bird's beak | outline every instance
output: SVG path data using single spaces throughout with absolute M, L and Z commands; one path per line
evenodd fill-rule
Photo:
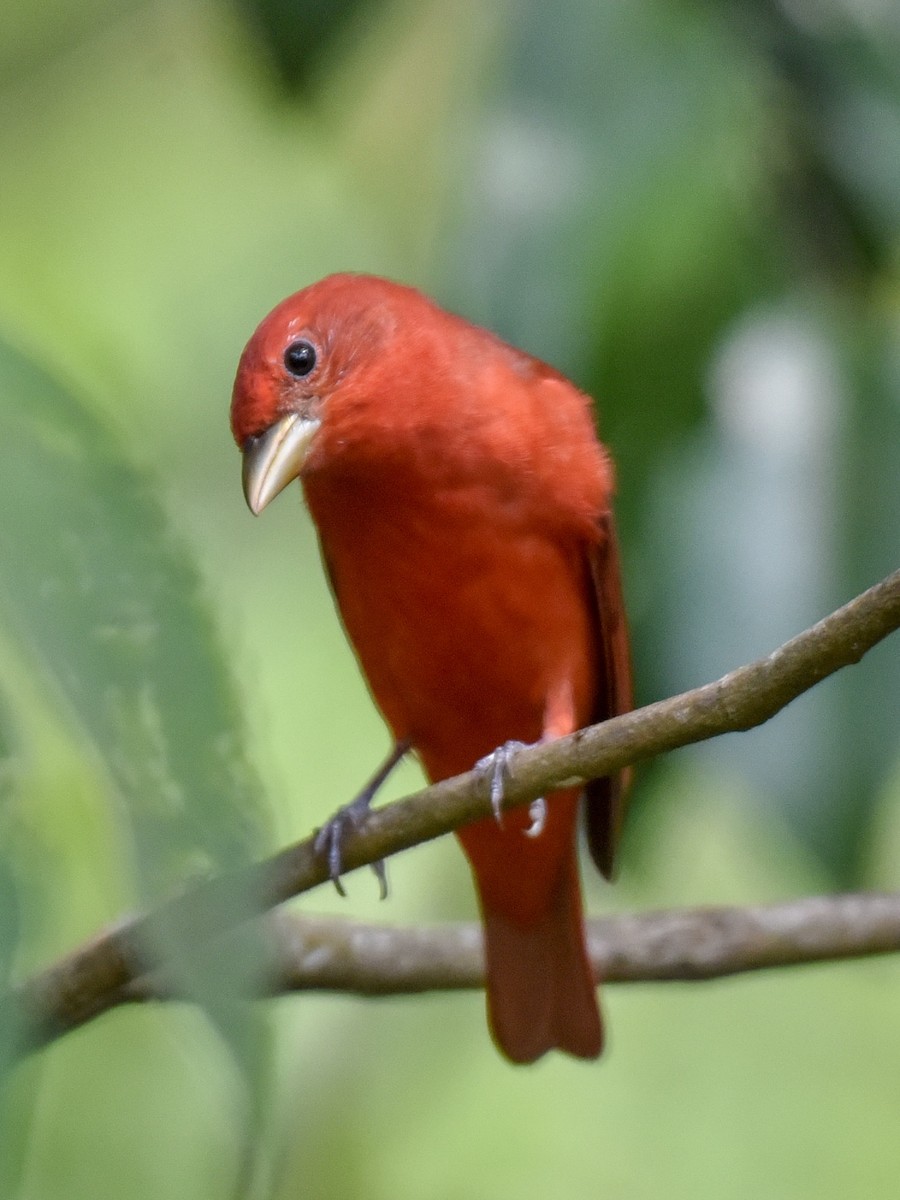
M 259 435 L 247 439 L 243 446 L 243 460 L 242 479 L 244 495 L 252 514 L 257 515 L 292 481 L 299 476 L 308 452 L 309 445 L 320 424 L 320 420 L 293 413 L 281 419 Z

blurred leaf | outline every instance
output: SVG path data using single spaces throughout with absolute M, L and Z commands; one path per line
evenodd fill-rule
M 0 613 L 5 637 L 16 643 L 39 683 L 89 739 L 127 811 L 139 885 L 145 899 L 154 897 L 194 872 L 228 869 L 248 859 L 257 841 L 259 789 L 243 755 L 241 724 L 227 665 L 199 591 L 199 580 L 182 547 L 175 541 L 148 480 L 127 464 L 113 435 L 73 396 L 12 347 L 0 344 L 0 475 L 5 515 L 0 534 Z M 246 1008 L 237 1009 L 229 998 L 257 975 L 258 957 L 250 943 L 242 955 L 198 955 L 196 946 L 182 945 L 178 929 L 160 928 L 161 949 L 176 962 L 180 980 L 224 1032 L 246 1073 L 262 1063 L 250 1050 L 259 1043 Z
M 242 727 L 227 666 L 199 589 L 197 573 L 170 531 L 148 480 L 127 464 L 114 436 L 79 401 L 21 354 L 0 342 L 0 474 L 5 518 L 0 529 L 0 612 L 6 630 L 30 657 L 34 668 L 92 740 L 132 817 L 141 879 L 149 894 L 156 894 L 189 871 L 235 864 L 249 856 L 258 832 L 258 791 L 241 746 Z
M 760 56 L 770 74 L 772 139 L 778 150 L 768 165 L 777 190 L 779 229 L 795 253 L 799 250 L 808 267 L 847 290 L 867 284 L 890 264 L 900 211 L 900 160 L 894 151 L 900 134 L 900 31 L 888 8 L 867 13 L 859 5 L 838 3 L 821 9 L 779 3 L 774 0 L 729 5 L 725 11 L 748 49 Z
M 227 869 L 248 860 L 257 845 L 260 831 L 259 789 L 242 746 L 243 730 L 228 666 L 201 595 L 197 573 L 172 532 L 148 479 L 128 464 L 114 435 L 78 399 L 13 347 L 0 342 L 0 477 L 6 518 L 0 529 L 0 621 L 3 635 L 33 672 L 27 686 L 37 687 L 87 740 L 126 810 L 139 890 L 149 900 L 193 873 Z M 256 1129 L 269 1062 L 263 1010 L 237 1001 L 259 972 L 259 947 L 247 934 L 237 955 L 201 954 L 183 943 L 178 929 L 160 928 L 156 933 L 181 982 L 225 1038 L 249 1090 L 246 1121 Z M 3 684 L 10 707 L 18 703 L 16 668 L 0 657 L 7 670 Z M 22 1088 L 17 1086 L 10 1112 L 24 1114 Z M 8 892 L 5 864 L 0 860 L 0 892 Z M 0 898 L 0 910 L 8 919 L 17 909 Z M 20 1127 L 14 1144 L 28 1144 Z
M 14 859 L 15 843 L 9 836 L 11 821 L 10 811 L 18 798 L 19 759 L 14 737 L 13 724 L 4 696 L 0 695 L 0 994 L 9 986 L 22 937 L 22 901 Z M 14 1019 L 0 1026 L 0 1080 L 4 1079 L 16 1045 L 18 1030 Z M 0 1131 L 5 1132 L 5 1113 L 0 1112 Z M 0 1183 L 8 1182 L 3 1174 L 4 1167 L 0 1161 Z
M 19 942 L 21 927 L 20 903 L 13 869 L 5 854 L 9 839 L 3 836 L 9 820 L 9 809 L 15 799 L 18 770 L 17 751 L 14 740 L 13 723 L 3 697 L 0 695 L 0 989 L 9 981 L 14 956 Z M 0 1069 L 2 1069 L 3 1055 L 0 1051 Z
M 145 4 L 149 0 L 80 0 L 79 4 L 68 0 L 43 0 L 39 5 L 6 3 L 0 6 L 0 86 L 39 70 L 54 59 L 70 52 L 73 46 L 88 40 L 102 30 L 106 30 L 119 17 Z
M 369 16 L 374 6 L 371 0 L 232 0 L 261 45 L 282 87 L 289 92 L 308 93 L 329 54 L 358 13 L 365 11 Z

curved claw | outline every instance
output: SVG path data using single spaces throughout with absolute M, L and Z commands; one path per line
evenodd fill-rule
M 330 878 L 337 891 L 343 898 L 347 895 L 341 879 L 343 871 L 343 849 L 347 836 L 356 832 L 364 821 L 369 812 L 371 797 L 364 794 L 351 803 L 338 809 L 331 819 L 318 830 L 313 845 L 315 854 L 326 861 Z M 380 899 L 386 899 L 388 892 L 385 864 L 380 860 L 370 865 L 378 880 Z
M 411 742 L 407 739 L 402 739 L 394 744 L 388 756 L 363 790 L 352 802 L 338 809 L 334 815 L 316 834 L 313 846 L 315 855 L 326 858 L 330 878 L 339 894 L 345 898 L 346 893 L 341 880 L 343 869 L 342 856 L 344 843 L 348 834 L 356 832 L 367 817 L 375 794 L 394 768 L 411 749 Z M 378 880 L 380 899 L 386 899 L 388 892 L 386 869 L 383 861 L 379 860 L 370 865 Z
M 317 831 L 314 843 L 315 856 L 326 859 L 330 878 L 340 896 L 346 897 L 346 891 L 341 881 L 342 865 L 341 847 L 345 837 L 347 823 L 344 810 L 340 810 L 330 820 Z
M 542 834 L 546 824 L 547 816 L 547 803 L 545 798 L 539 797 L 530 804 L 528 812 L 532 824 L 522 832 L 525 836 L 533 839 L 538 837 Z
M 511 740 L 477 762 L 475 769 L 489 779 L 491 806 L 496 823 L 502 827 L 504 787 L 508 775 L 509 763 L 516 752 L 526 747 L 527 743 Z

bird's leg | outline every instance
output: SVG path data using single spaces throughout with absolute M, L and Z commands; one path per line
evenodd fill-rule
M 509 769 L 509 762 L 516 752 L 526 747 L 526 743 L 514 740 L 510 740 L 488 755 L 478 761 L 474 769 L 489 780 L 491 805 L 494 817 L 498 825 L 502 827 L 504 788 Z
M 396 742 L 390 753 L 360 793 L 349 803 L 343 806 L 317 831 L 314 843 L 315 854 L 326 859 L 331 879 L 340 895 L 345 897 L 346 893 L 341 881 L 343 845 L 347 834 L 356 831 L 368 814 L 374 796 L 393 770 L 412 747 L 408 739 Z M 386 898 L 388 889 L 384 862 L 380 860 L 371 864 L 379 883 L 380 899 Z

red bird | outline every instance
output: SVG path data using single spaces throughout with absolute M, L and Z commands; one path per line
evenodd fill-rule
M 503 743 L 558 737 L 632 707 L 629 648 L 611 503 L 614 470 L 594 433 L 590 401 L 556 370 L 438 307 L 418 291 L 379 278 L 341 273 L 286 298 L 261 322 L 242 354 L 233 391 L 232 430 L 244 457 L 245 496 L 256 514 L 295 477 L 300 478 L 339 610 L 367 681 L 397 743 L 391 762 L 413 748 L 432 782 L 460 774 Z M 548 794 L 545 804 L 504 812 L 458 831 L 473 871 L 484 924 L 489 1022 L 496 1044 L 513 1062 L 531 1062 L 553 1047 L 587 1059 L 599 1055 L 603 1038 L 592 971 L 587 959 L 576 851 L 577 789 Z M 603 875 L 610 876 L 622 819 L 625 773 L 590 784 L 586 790 L 586 823 L 590 852 Z

